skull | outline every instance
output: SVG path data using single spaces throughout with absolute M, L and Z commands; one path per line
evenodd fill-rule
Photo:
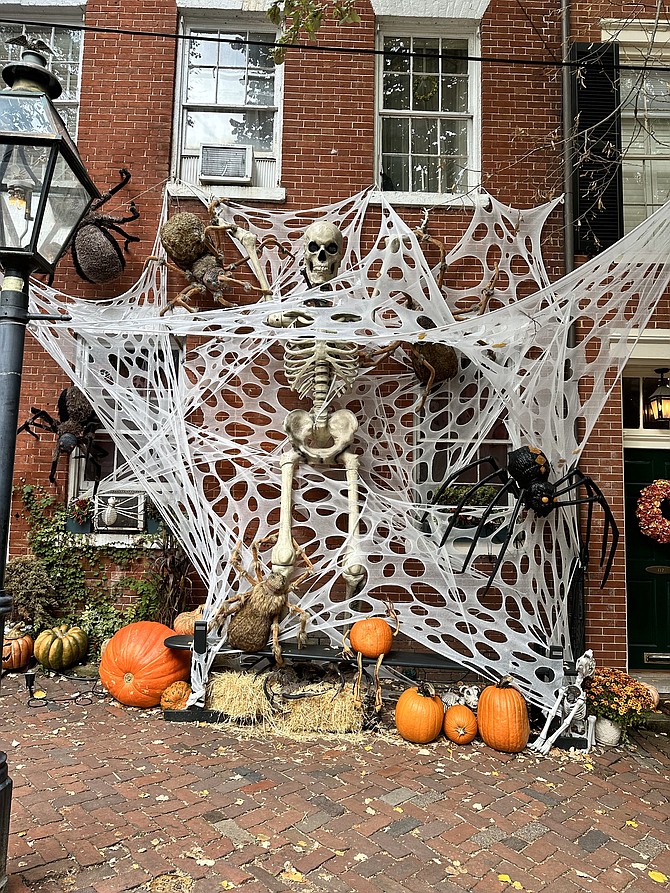
M 306 275 L 310 285 L 321 285 L 328 282 L 336 276 L 343 256 L 343 236 L 338 227 L 333 224 L 325 222 L 315 222 L 308 227 L 304 235 L 304 246 Z

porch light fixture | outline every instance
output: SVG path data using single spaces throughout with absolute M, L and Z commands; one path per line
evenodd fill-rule
M 44 52 L 51 52 L 45 42 L 22 35 L 6 42 L 23 47 L 21 61 L 5 66 L 1 74 L 8 87 L 0 91 L 0 265 L 4 274 L 0 294 L 0 472 L 0 643 L 4 640 L 5 617 L 11 613 L 12 601 L 4 586 L 9 530 L 16 438 L 26 325 L 29 320 L 29 276 L 36 271 L 51 274 L 92 201 L 99 195 L 62 120 L 52 102 L 63 91 L 58 81 L 47 69 Z M 6 753 L 0 751 L 0 891 L 7 885 L 6 869 L 12 784 L 8 774 Z
M 656 421 L 670 421 L 670 386 L 665 376 L 670 370 L 667 366 L 653 370 L 659 377 L 659 381 L 656 388 L 649 397 L 646 405 L 652 417 Z

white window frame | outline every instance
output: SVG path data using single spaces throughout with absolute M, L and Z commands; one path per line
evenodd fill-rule
M 58 0 L 48 5 L 34 5 L 26 1 L 20 6 L 14 3 L 5 3 L 0 0 L 0 13 L 12 19 L 24 20 L 28 23 L 39 21 L 44 24 L 38 26 L 25 24 L 29 32 L 38 32 L 48 45 L 55 49 L 53 38 L 49 36 L 57 26 L 63 26 L 63 30 L 75 29 L 84 24 L 84 6 L 80 3 L 73 3 L 62 0 Z M 66 123 L 71 136 L 76 142 L 81 95 L 81 76 L 83 68 L 83 58 L 85 34 L 82 30 L 79 51 L 79 57 L 70 61 L 78 66 L 78 77 L 76 97 L 55 99 L 54 104 Z M 0 67 L 4 67 L 9 60 L 7 55 L 9 48 L 0 43 Z M 48 70 L 53 70 L 55 63 L 62 61 L 51 55 L 46 54 Z M 11 61 L 18 61 L 20 57 L 20 48 L 14 47 L 11 56 Z M 56 67 L 55 73 L 64 89 L 64 97 L 67 86 Z M 8 25 L 6 27 L 21 29 L 20 25 Z
M 476 199 L 476 191 L 481 181 L 481 66 L 477 59 L 480 54 L 480 38 L 479 25 L 469 20 L 433 20 L 410 24 L 406 17 L 384 16 L 378 19 L 377 40 L 378 49 L 376 75 L 375 120 L 375 182 L 381 187 L 382 130 L 383 102 L 383 58 L 384 38 L 393 36 L 417 38 L 438 37 L 444 39 L 468 40 L 468 113 L 444 113 L 441 117 L 469 121 L 468 146 L 468 167 L 461 192 L 421 192 L 384 190 L 384 198 L 392 204 L 417 205 L 426 206 L 438 204 L 452 206 L 473 205 Z
M 96 489 L 100 497 L 124 493 L 131 494 L 136 491 L 146 497 L 146 489 L 124 475 L 124 469 L 127 465 L 110 434 L 102 426 L 97 433 L 114 452 L 113 472 L 98 482 L 85 477 L 87 461 L 81 449 L 77 448 L 70 457 L 68 471 L 68 501 L 81 497 L 92 497 Z M 119 533 L 112 530 L 86 534 L 89 541 L 99 545 L 136 545 L 137 537 L 147 536 L 147 506 L 144 500 L 142 510 L 144 527 L 136 531 Z M 100 386 L 85 344 L 79 344 L 77 354 L 77 366 L 82 376 L 85 386 L 94 390 Z M 174 341 L 171 354 L 173 362 L 181 368 L 185 344 Z M 118 414 L 113 400 L 109 400 L 110 412 L 114 417 L 114 429 L 119 430 Z M 154 392 L 154 398 L 160 407 L 163 395 L 159 392 Z M 128 340 L 133 341 L 132 336 L 127 336 Z M 116 476 L 121 469 L 121 477 Z
M 656 377 L 654 369 L 669 366 L 668 359 L 670 352 L 670 329 L 660 328 L 649 328 L 643 331 L 633 330 L 628 337 L 628 341 L 634 343 L 632 353 L 622 373 L 622 377 Z M 623 447 L 641 449 L 670 449 L 670 429 L 641 428 L 622 428 Z M 612 343 L 618 342 L 620 336 L 613 332 L 610 339 Z
M 194 31 L 209 31 L 244 30 L 260 33 L 266 33 L 269 41 L 276 40 L 276 31 L 269 22 L 265 13 L 250 15 L 233 11 L 225 15 L 219 7 L 216 16 L 212 9 L 206 17 L 202 10 L 186 11 L 181 20 L 180 32 L 183 37 L 179 42 L 174 111 L 174 141 L 172 163 L 173 182 L 169 189 L 170 195 L 191 196 L 201 194 L 205 196 L 249 200 L 284 201 L 287 192 L 281 185 L 282 112 L 283 108 L 283 66 L 275 66 L 274 73 L 275 90 L 273 148 L 270 152 L 254 151 L 252 181 L 250 185 L 200 183 L 197 174 L 197 160 L 185 164 L 182 146 L 182 136 L 186 111 L 185 95 L 188 60 L 189 34 Z
M 657 109 L 647 110 L 644 90 L 638 90 L 638 106 L 636 113 L 626 102 L 625 89 L 621 89 L 621 99 L 623 198 L 624 232 L 630 232 L 641 220 L 631 220 L 631 209 L 641 207 L 640 201 L 630 202 L 631 196 L 626 187 L 626 165 L 642 166 L 642 194 L 645 219 L 662 205 L 662 201 L 653 202 L 654 163 L 663 162 L 670 168 L 670 144 L 655 143 L 653 139 L 653 121 L 664 119 L 670 122 L 670 96 L 667 113 Z M 670 67 L 670 25 L 651 21 L 628 22 L 614 20 L 603 23 L 602 39 L 619 42 L 619 65 L 642 65 L 646 62 L 652 66 L 662 65 Z M 636 151 L 627 147 L 623 131 L 625 121 L 634 120 L 635 115 L 648 130 L 646 151 Z M 627 72 L 624 68 L 621 72 L 621 78 L 637 72 Z M 670 197 L 670 188 L 666 199 Z

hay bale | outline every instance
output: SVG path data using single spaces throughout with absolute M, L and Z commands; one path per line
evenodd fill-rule
M 360 733 L 363 725 L 363 711 L 361 705 L 356 705 L 352 692 L 344 690 L 338 693 L 336 688 L 332 686 L 332 691 L 316 696 L 284 701 L 286 713 L 276 718 L 275 725 L 278 731 L 284 734 L 319 733 Z M 304 686 L 304 691 L 323 691 L 323 684 L 311 686 Z
M 207 686 L 205 702 L 205 707 L 226 715 L 236 722 L 268 723 L 272 721 L 273 711 L 263 688 L 265 676 L 249 672 L 231 670 L 212 674 Z

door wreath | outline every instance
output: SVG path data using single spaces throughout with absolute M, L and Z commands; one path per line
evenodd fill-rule
M 665 544 L 670 543 L 670 519 L 666 518 L 662 511 L 662 504 L 665 499 L 670 500 L 670 481 L 659 479 L 641 490 L 637 505 L 636 512 L 641 532 L 659 543 Z

